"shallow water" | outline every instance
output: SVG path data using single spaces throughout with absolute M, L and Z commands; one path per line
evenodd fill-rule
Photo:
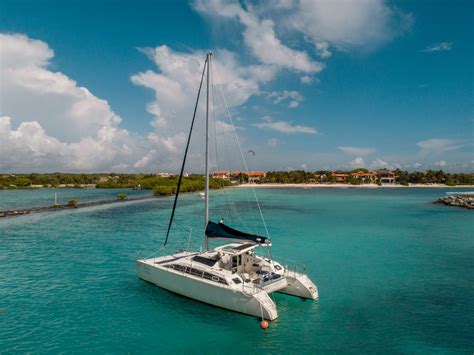
M 257 319 L 213 307 L 181 297 L 139 280 L 136 276 L 135 259 L 159 250 L 170 213 L 171 198 L 16 217 L 0 220 L 0 353 L 31 352 L 185 353 L 280 353 L 370 352 L 391 353 L 473 353 L 474 346 L 474 211 L 430 203 L 450 189 L 257 189 L 273 244 L 273 257 L 301 261 L 307 265 L 309 275 L 318 286 L 321 299 L 315 302 L 274 294 L 280 316 L 265 333 L 260 330 Z M 215 221 L 224 217 L 227 224 L 260 233 L 265 231 L 258 223 L 257 205 L 247 201 L 251 190 L 237 189 L 224 195 L 222 191 L 213 192 L 211 215 Z M 168 251 L 187 245 L 192 227 L 190 244 L 197 249 L 202 243 L 202 201 L 196 193 L 182 196 Z M 48 190 L 35 191 L 0 191 L 0 207 L 38 205 L 41 193 L 52 193 Z M 118 192 L 107 190 L 90 190 L 81 198 L 100 199 L 113 197 Z M 227 199 L 232 200 L 240 216 L 230 215 Z M 65 197 L 82 190 L 64 189 Z

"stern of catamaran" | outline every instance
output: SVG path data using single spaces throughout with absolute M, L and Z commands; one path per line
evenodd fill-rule
M 309 299 L 316 299 L 319 297 L 317 287 L 309 278 L 306 274 L 293 270 L 272 259 L 263 257 L 255 253 L 255 249 L 260 246 L 267 246 L 253 243 L 231 243 L 213 249 L 217 254 L 219 262 L 218 266 L 222 269 L 227 270 L 239 276 L 244 283 L 263 290 L 268 293 L 279 292 L 287 294 Z

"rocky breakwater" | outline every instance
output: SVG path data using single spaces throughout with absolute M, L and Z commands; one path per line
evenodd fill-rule
M 72 203 L 60 205 L 47 206 L 41 207 L 34 207 L 19 209 L 0 211 L 0 218 L 5 217 L 11 217 L 31 214 L 33 213 L 52 212 L 56 212 L 66 210 L 96 206 L 119 203 L 123 203 L 135 201 L 140 201 L 152 199 L 157 197 L 153 195 L 145 195 L 147 196 L 130 197 L 132 198 L 123 199 L 107 200 L 93 201 L 81 203 Z
M 472 195 L 452 195 L 440 198 L 436 201 L 436 203 L 440 203 L 451 206 L 462 207 L 470 209 L 474 209 L 474 194 Z

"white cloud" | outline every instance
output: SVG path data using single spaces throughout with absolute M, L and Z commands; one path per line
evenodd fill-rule
M 158 128 L 166 128 L 169 135 L 169 130 L 181 132 L 189 125 L 189 120 L 195 100 L 204 62 L 206 55 L 204 51 L 194 51 L 189 53 L 175 52 L 165 45 L 154 48 L 148 48 L 142 51 L 148 55 L 155 63 L 159 69 L 159 73 L 150 70 L 133 75 L 131 79 L 134 84 L 146 87 L 155 91 L 155 100 L 148 104 L 148 111 L 155 116 L 154 125 Z M 249 97 L 259 92 L 259 83 L 271 78 L 266 71 L 261 75 L 255 75 L 258 70 L 258 66 L 246 67 L 240 66 L 232 52 L 217 50 L 213 59 L 214 83 L 222 87 L 229 107 L 237 106 L 246 102 Z M 220 92 L 216 87 L 216 97 Z
M 435 162 L 435 166 L 443 168 L 444 167 L 447 165 L 447 162 L 443 160 L 442 160 Z
M 438 155 L 445 152 L 452 151 L 459 149 L 466 145 L 466 143 L 450 139 L 442 138 L 434 138 L 418 142 L 417 145 L 421 148 L 420 153 L 422 155 Z
M 272 100 L 274 104 L 278 104 L 283 102 L 288 101 L 288 107 L 291 108 L 295 108 L 299 106 L 299 104 L 303 99 L 303 97 L 299 92 L 295 91 L 284 90 L 282 91 L 274 91 L 270 94 L 267 97 Z
M 113 112 L 106 101 L 96 97 L 86 88 L 78 86 L 77 83 L 62 73 L 50 71 L 48 67 L 54 53 L 45 42 L 34 40 L 19 34 L 0 34 L 1 59 L 3 63 L 0 67 L 1 110 L 0 114 L 11 117 L 12 125 L 18 125 L 25 121 L 34 121 L 39 123 L 47 134 L 53 135 L 57 138 L 77 141 L 82 137 L 88 135 L 92 136 L 103 126 L 117 126 L 122 119 Z M 25 98 L 28 98 L 28 104 L 25 104 Z
M 413 21 L 413 16 L 402 12 L 389 4 L 384 0 L 360 0 L 356 1 L 348 0 L 335 1 L 319 0 L 300 0 L 293 13 L 286 16 L 286 24 L 307 36 L 314 44 L 317 52 L 323 59 L 331 56 L 328 50 L 329 44 L 341 50 L 347 50 L 358 47 L 374 48 L 390 40 L 397 35 L 409 29 Z
M 148 139 L 155 145 L 155 153 L 145 155 L 136 163 L 140 166 L 157 165 L 164 155 L 168 153 L 167 160 L 171 161 L 181 154 L 186 138 L 183 132 L 188 132 L 206 54 L 204 51 L 176 52 L 165 45 L 154 48 L 141 49 L 157 65 L 157 71 L 150 70 L 132 75 L 131 79 L 133 83 L 153 90 L 155 94 L 154 100 L 147 105 L 148 110 L 154 117 L 152 124 L 154 130 L 150 133 Z M 225 112 L 224 104 L 221 97 L 221 87 L 230 110 L 247 102 L 250 97 L 260 93 L 260 85 L 272 79 L 276 72 L 273 67 L 260 65 L 242 66 L 237 60 L 235 54 L 225 50 L 215 50 L 212 61 L 212 72 L 216 105 L 219 110 L 215 124 L 216 132 L 222 140 L 229 144 L 229 139 L 224 139 L 222 135 L 234 133 L 231 124 L 218 118 Z M 198 121 L 192 137 L 203 137 L 203 125 L 201 121 L 204 108 L 203 99 L 205 92 L 204 88 L 198 113 Z M 195 139 L 196 150 L 201 151 L 204 140 Z
M 341 146 L 337 148 L 345 153 L 358 156 L 365 156 L 375 152 L 376 150 L 375 148 L 367 147 L 359 147 L 345 146 Z
M 119 127 L 121 118 L 113 112 L 106 101 L 95 96 L 86 88 L 80 87 L 65 74 L 51 71 L 48 66 L 54 54 L 47 44 L 21 35 L 2 35 L 2 80 L 0 84 L 2 91 L 2 129 L 0 133 L 0 168 L 4 170 L 16 169 L 35 170 L 69 170 L 100 171 L 113 169 L 149 171 L 153 169 L 175 169 L 179 163 L 189 124 L 205 55 L 205 51 L 176 52 L 165 46 L 141 50 L 157 64 L 157 70 L 148 70 L 131 76 L 132 83 L 155 90 L 155 99 L 148 103 L 147 109 L 153 116 L 152 131 L 144 136 L 134 135 Z M 251 96 L 260 94 L 260 85 L 272 80 L 280 67 L 276 65 L 262 64 L 242 66 L 232 52 L 216 49 L 213 62 L 214 82 L 222 87 L 231 110 L 244 104 Z M 317 133 L 314 128 L 297 125 L 277 120 L 268 126 L 278 131 L 290 133 Z M 302 98 L 298 92 L 281 92 L 282 97 L 277 99 L 291 107 L 296 107 Z M 234 132 L 231 126 L 217 117 L 215 125 L 218 139 L 225 140 L 222 136 Z M 197 152 L 189 162 L 202 161 Z M 193 137 L 200 137 L 199 126 Z M 276 139 L 268 144 L 279 144 Z
M 0 76 L 1 101 L 0 106 L 0 170 L 42 170 L 99 170 L 133 161 L 133 155 L 140 151 L 142 145 L 137 137 L 133 137 L 125 130 L 118 127 L 121 118 L 113 112 L 106 101 L 95 96 L 86 88 L 78 86 L 75 81 L 62 73 L 50 71 L 49 66 L 54 54 L 46 43 L 20 34 L 0 34 L 1 61 Z
M 257 128 L 272 130 L 282 133 L 289 134 L 301 133 L 312 134 L 316 134 L 317 130 L 313 127 L 297 125 L 293 125 L 292 122 L 280 121 L 274 121 L 269 117 L 264 117 L 261 123 L 254 124 Z
M 10 117 L 4 116 L 0 118 L 0 168 L 7 170 L 19 170 L 19 169 L 48 171 L 55 170 L 104 170 L 134 158 L 132 152 L 138 151 L 135 142 L 126 131 L 107 126 L 102 127 L 97 134 L 97 138 L 86 137 L 75 143 L 66 143 L 46 134 L 44 130 L 38 122 L 22 122 L 17 129 L 12 129 Z
M 327 42 L 321 41 L 315 41 L 315 45 L 317 54 L 322 58 L 325 59 L 329 58 L 332 54 L 328 49 L 329 48 L 329 44 Z
M 314 77 L 309 76 L 305 75 L 300 78 L 300 80 L 302 84 L 311 84 L 311 83 L 315 82 L 315 81 Z
M 422 50 L 424 52 L 429 52 L 427 53 L 435 52 L 446 51 L 450 51 L 452 48 L 453 42 L 439 42 L 441 43 L 436 43 L 429 46 Z
M 138 169 L 142 169 L 148 166 L 152 157 L 156 154 L 156 150 L 151 150 L 151 151 L 142 157 L 137 161 L 134 163 L 133 167 Z
M 365 162 L 363 158 L 362 157 L 358 157 L 353 160 L 349 162 L 349 166 L 351 166 L 353 168 L 361 168 L 365 166 Z
M 382 160 L 383 159 L 378 158 L 377 159 L 370 163 L 370 167 L 375 169 L 380 168 L 393 169 L 394 167 L 387 162 Z
M 55 138 L 47 136 L 38 122 L 23 122 L 15 131 L 11 126 L 11 117 L 4 116 L 0 118 L 0 168 L 7 170 L 12 167 L 29 169 L 32 166 L 50 165 L 52 161 L 64 161 L 63 153 L 67 153 L 67 146 Z
M 300 77 L 301 83 L 310 84 L 314 81 L 313 76 L 323 70 L 326 65 L 322 61 L 330 58 L 334 49 L 348 51 L 357 48 L 374 49 L 410 29 L 414 20 L 412 13 L 405 13 L 385 0 L 342 0 L 338 1 L 318 0 L 287 0 L 252 2 L 248 1 L 236 2 L 221 0 L 194 0 L 193 8 L 221 28 L 223 22 L 233 26 L 232 31 L 238 26 L 241 30 L 243 42 L 250 52 L 264 67 L 269 66 L 274 70 L 287 69 L 305 74 Z M 313 50 L 309 52 L 301 39 L 313 45 Z M 293 102 L 290 106 L 296 106 L 298 102 Z M 317 55 L 319 60 L 314 59 Z
M 241 7 L 239 3 L 229 3 L 219 0 L 215 0 L 207 1 L 199 0 L 194 3 L 195 9 L 201 13 L 213 17 L 217 17 L 231 19 L 236 19 L 244 26 L 243 35 L 244 42 L 255 57 L 262 63 L 307 73 L 315 73 L 321 71 L 324 66 L 322 63 L 311 59 L 309 55 L 304 51 L 292 49 L 282 43 L 275 31 L 275 23 L 270 19 L 260 19 L 253 10 L 252 6 L 247 6 L 247 10 Z M 291 4 L 287 3 L 283 8 L 286 8 Z

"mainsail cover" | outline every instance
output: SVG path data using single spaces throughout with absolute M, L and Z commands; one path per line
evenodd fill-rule
M 268 238 L 261 236 L 253 234 L 246 233 L 232 228 L 222 223 L 217 223 L 210 221 L 208 222 L 205 233 L 208 238 L 219 238 L 235 240 L 246 241 L 251 241 L 255 243 L 262 244 L 266 243 Z

